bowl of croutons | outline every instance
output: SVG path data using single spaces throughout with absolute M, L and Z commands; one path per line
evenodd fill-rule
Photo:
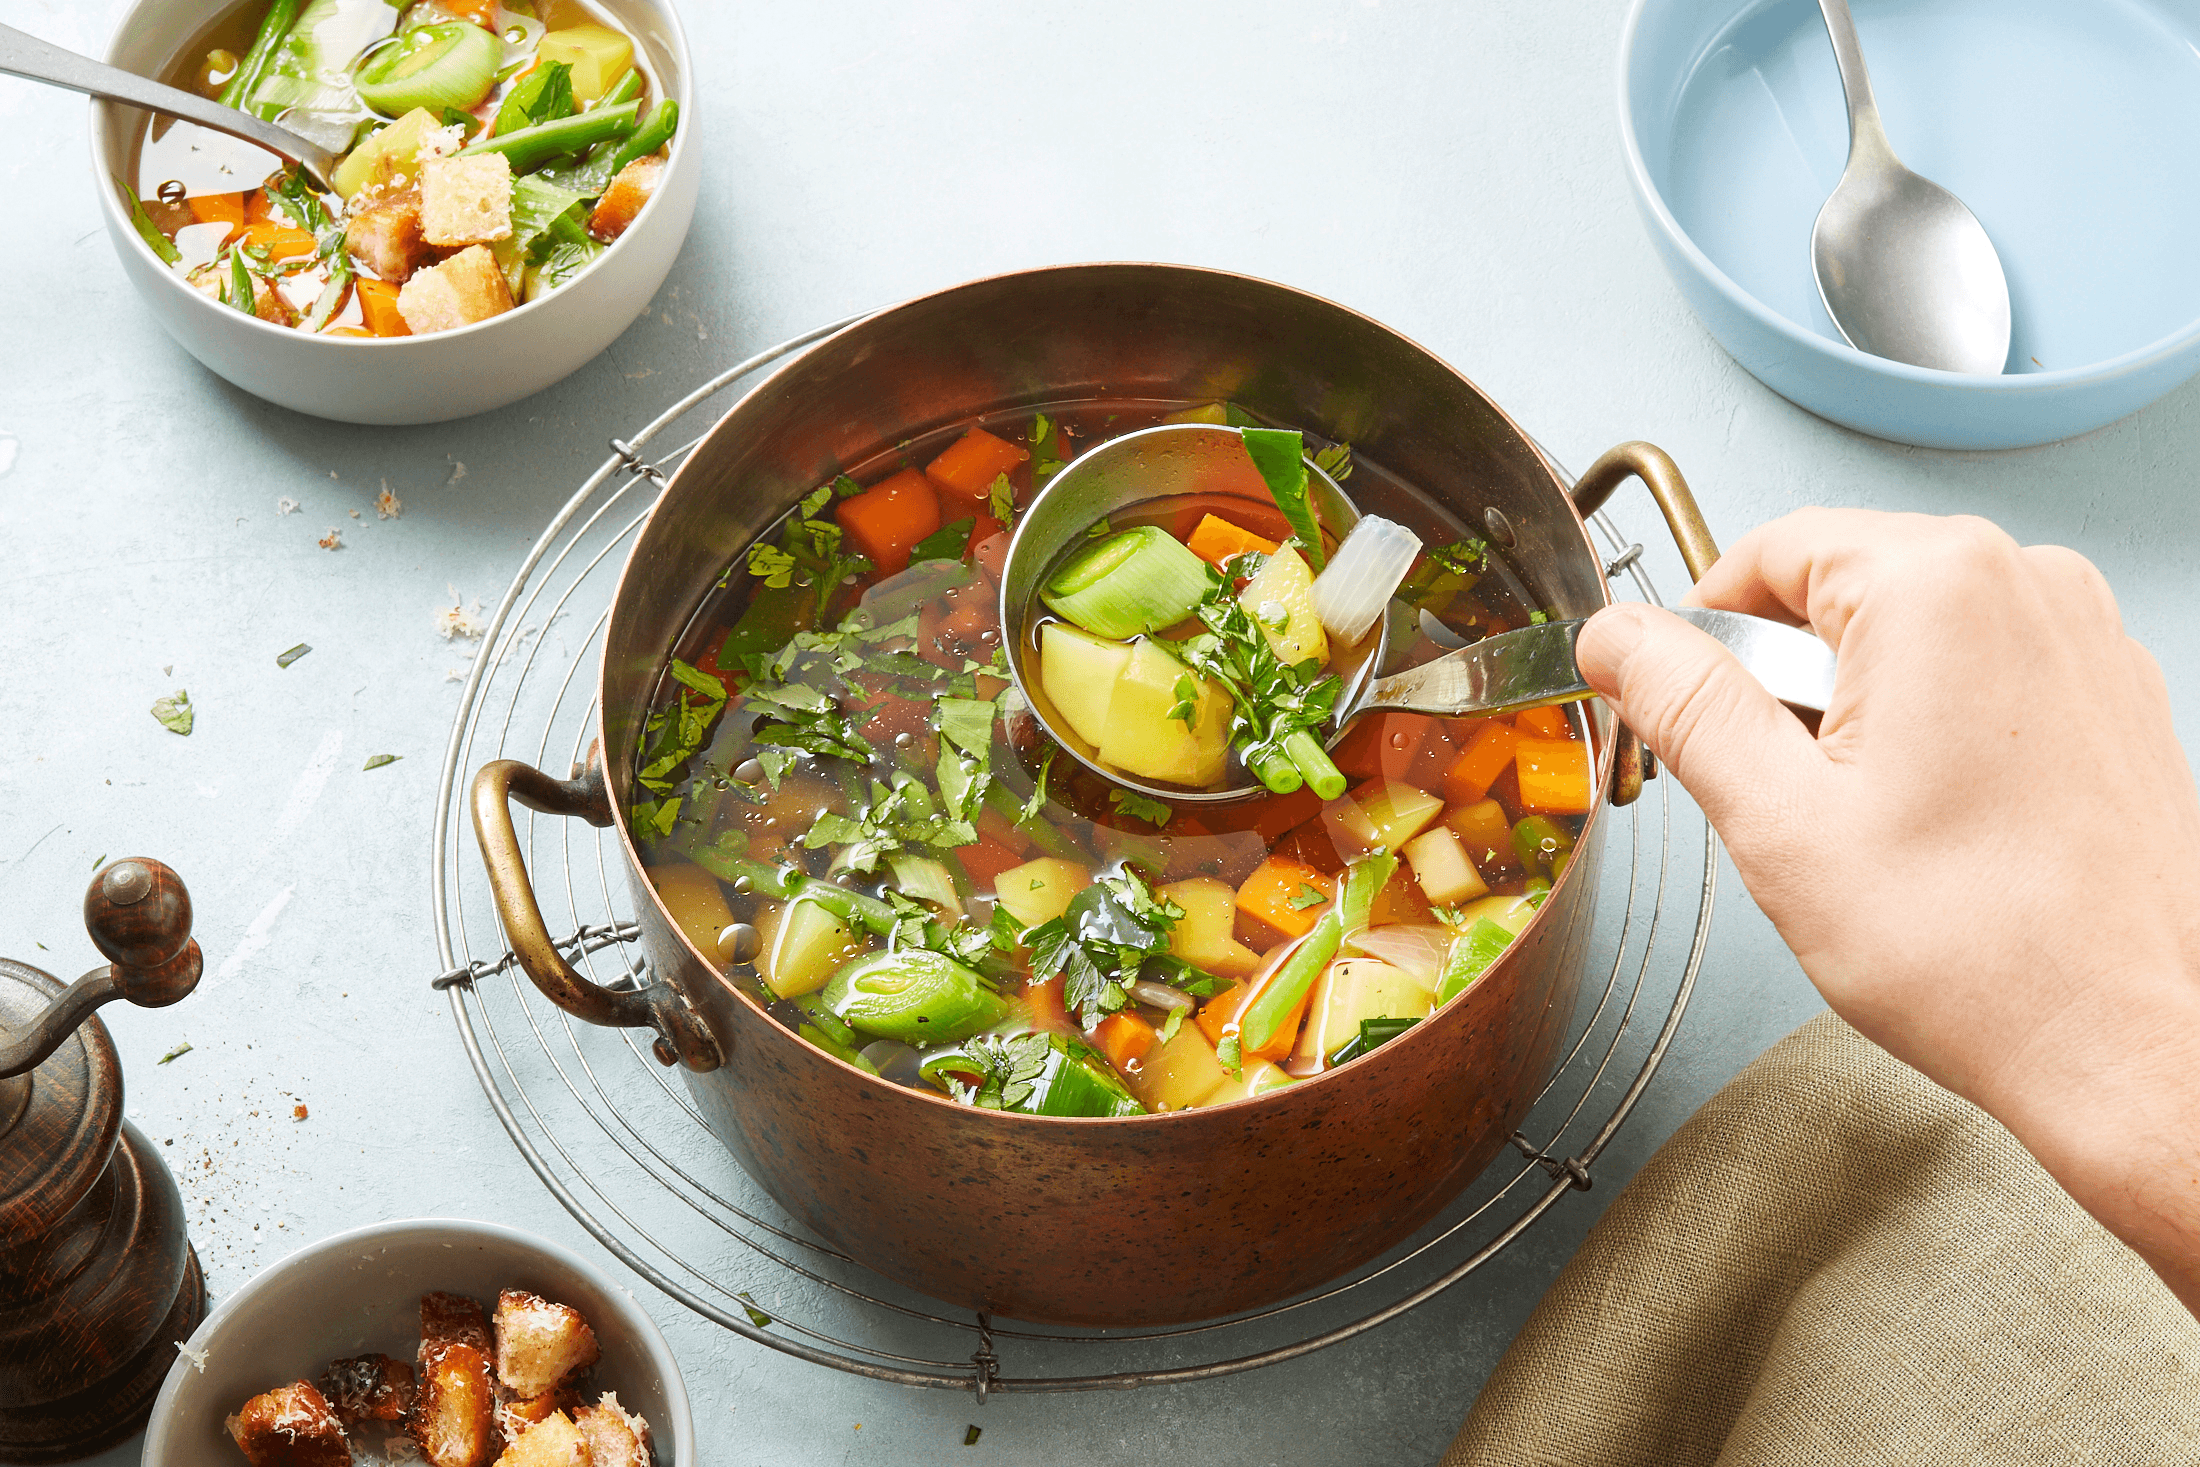
M 319 178 L 223 133 L 106 101 L 93 105 L 92 150 L 110 236 L 125 272 L 161 324 L 199 362 L 248 393 L 312 415 L 373 425 L 448 421 L 505 405 L 558 381 L 597 355 L 646 310 L 685 241 L 701 176 L 688 49 L 671 0 L 559 0 L 539 5 L 497 0 L 316 0 L 137 0 L 124 16 L 105 59 L 285 127 L 330 151 L 337 161 Z
M 676 1362 L 659 1330 L 629 1292 L 573 1252 L 498 1224 L 454 1218 L 373 1224 L 311 1245 L 267 1269 L 213 1311 L 180 1351 L 151 1412 L 143 1460 L 155 1467 L 366 1467 L 399 1462 L 441 1467 L 690 1467 L 696 1460 L 688 1401 Z

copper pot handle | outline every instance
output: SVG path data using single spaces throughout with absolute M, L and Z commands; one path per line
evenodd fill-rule
M 1610 448 L 1578 478 L 1569 493 L 1575 508 L 1584 519 L 1595 513 L 1630 476 L 1641 480 L 1660 509 L 1693 582 L 1700 579 L 1719 558 L 1719 550 L 1678 464 L 1663 450 L 1648 442 L 1633 441 Z M 1617 740 L 1610 803 L 1624 807 L 1639 798 L 1644 780 L 1655 773 L 1654 759 L 1624 723 Z
M 633 991 L 614 991 L 587 980 L 564 959 L 548 931 L 527 872 L 510 807 L 512 800 L 544 814 L 578 817 L 599 828 L 613 825 L 613 811 L 603 775 L 593 759 L 574 778 L 562 781 L 518 760 L 497 760 L 484 765 L 474 776 L 471 792 L 474 824 L 499 919 L 518 963 L 546 998 L 574 1017 L 601 1027 L 639 1027 L 654 1030 L 653 1052 L 662 1064 L 681 1064 L 698 1073 L 716 1069 L 723 1059 L 717 1042 L 693 1004 L 674 986 L 658 980 Z

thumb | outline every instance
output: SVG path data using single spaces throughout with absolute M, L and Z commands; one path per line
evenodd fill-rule
M 1806 807 L 1827 765 L 1811 734 L 1715 639 L 1669 612 L 1625 602 L 1595 613 L 1580 632 L 1575 656 L 1582 675 L 1679 780 L 1731 846 L 1743 847 L 1754 833 L 1789 827 L 1801 804 Z

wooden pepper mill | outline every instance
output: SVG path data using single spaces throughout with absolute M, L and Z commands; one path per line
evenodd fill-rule
M 178 1350 L 205 1315 L 206 1297 L 200 1265 L 188 1241 L 181 1194 L 156 1145 L 123 1119 L 123 1084 L 114 1044 L 92 1010 L 118 997 L 148 1008 L 169 1005 L 192 993 L 203 971 L 200 947 L 190 936 L 191 905 L 182 881 L 160 861 L 133 857 L 109 864 L 92 880 L 83 905 L 91 941 L 112 961 L 67 986 L 37 968 L 0 959 L 0 1463 L 70 1462 L 113 1445 L 141 1428 Z

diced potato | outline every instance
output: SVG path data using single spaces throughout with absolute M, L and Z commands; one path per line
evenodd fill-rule
M 441 130 L 446 124 L 424 108 L 414 108 L 355 148 L 334 171 L 331 181 L 338 193 L 348 200 L 368 186 L 397 184 L 407 187 L 419 177 L 419 149 L 428 136 Z
M 1433 1009 L 1429 988 L 1404 971 L 1376 959 L 1360 957 L 1334 960 L 1317 983 L 1301 1032 L 1294 1059 L 1307 1063 L 1322 1060 L 1357 1035 L 1362 1021 L 1379 1018 L 1425 1018 Z
M 1477 919 L 1488 919 L 1516 936 L 1530 923 L 1538 908 L 1526 895 L 1495 895 L 1482 898 L 1462 908 L 1459 930 L 1471 927 Z
M 1217 976 L 1238 982 L 1252 977 L 1263 963 L 1263 956 L 1244 944 L 1233 939 L 1225 950 L 1207 969 Z
M 633 63 L 633 44 L 624 34 L 593 23 L 547 32 L 538 45 L 537 53 L 540 63 L 565 62 L 571 67 L 570 80 L 575 102 L 584 106 L 598 100 L 611 90 Z
M 1397 850 L 1425 829 L 1443 811 L 1443 801 L 1437 796 L 1402 782 L 1384 779 L 1368 782 L 1325 806 L 1321 815 L 1340 853 L 1351 857 Z
M 1041 630 L 1041 688 L 1058 714 L 1078 736 L 1097 749 L 1106 731 L 1109 707 L 1119 678 L 1133 651 L 1129 644 L 1098 638 L 1063 621 L 1047 622 Z
M 1437 825 L 1417 836 L 1403 847 L 1402 851 L 1423 891 L 1431 902 L 1446 905 L 1482 897 L 1489 889 L 1468 857 L 1459 838 L 1448 826 Z
M 995 882 L 996 901 L 1028 928 L 1062 916 L 1075 894 L 1092 883 L 1092 875 L 1086 867 L 1060 858 L 1044 857 L 1001 871 Z
M 1229 885 L 1210 877 L 1197 877 L 1161 886 L 1159 894 L 1185 910 L 1170 934 L 1170 951 L 1174 956 L 1212 973 L 1218 971 L 1216 964 L 1227 960 L 1231 948 L 1239 946 L 1234 939 L 1236 891 Z
M 1286 547 L 1270 557 L 1260 573 L 1249 582 L 1239 598 L 1281 661 L 1291 665 L 1311 657 L 1327 662 L 1328 653 L 1327 637 L 1314 606 L 1312 594 L 1313 572 L 1295 550 Z M 1280 627 L 1270 624 L 1280 608 L 1283 621 Z
M 1214 784 L 1222 776 L 1228 753 L 1228 725 L 1233 700 L 1222 689 L 1194 674 L 1150 639 L 1135 643 L 1114 688 L 1098 753 L 1102 761 L 1137 777 L 1197 788 Z M 1191 724 L 1167 716 L 1178 701 L 1178 684 L 1189 678 L 1197 699 Z
M 1502 806 L 1495 799 L 1484 799 L 1472 804 L 1453 806 L 1445 812 L 1444 823 L 1459 836 L 1468 858 L 1484 873 L 1517 866 L 1512 846 L 1511 824 Z
M 684 861 L 648 869 L 647 875 L 679 930 L 702 956 L 716 964 L 719 958 L 718 938 L 734 920 L 717 879 L 700 867 Z
M 868 941 L 850 924 L 814 901 L 798 901 L 783 905 L 776 904 L 761 914 L 757 925 L 762 942 L 761 974 L 768 987 L 781 999 L 797 998 L 820 989 L 842 965 L 865 950 Z
M 1171 1039 L 1146 1055 L 1135 1073 L 1123 1077 L 1135 1097 L 1153 1111 L 1183 1110 L 1201 1103 L 1229 1079 L 1209 1040 L 1196 1023 L 1185 1022 Z
M 1218 1105 L 1263 1094 L 1296 1083 L 1296 1078 L 1268 1060 L 1254 1060 L 1244 1066 L 1238 1079 L 1225 1078 L 1223 1085 L 1208 1095 L 1200 1104 L 1206 1106 Z

